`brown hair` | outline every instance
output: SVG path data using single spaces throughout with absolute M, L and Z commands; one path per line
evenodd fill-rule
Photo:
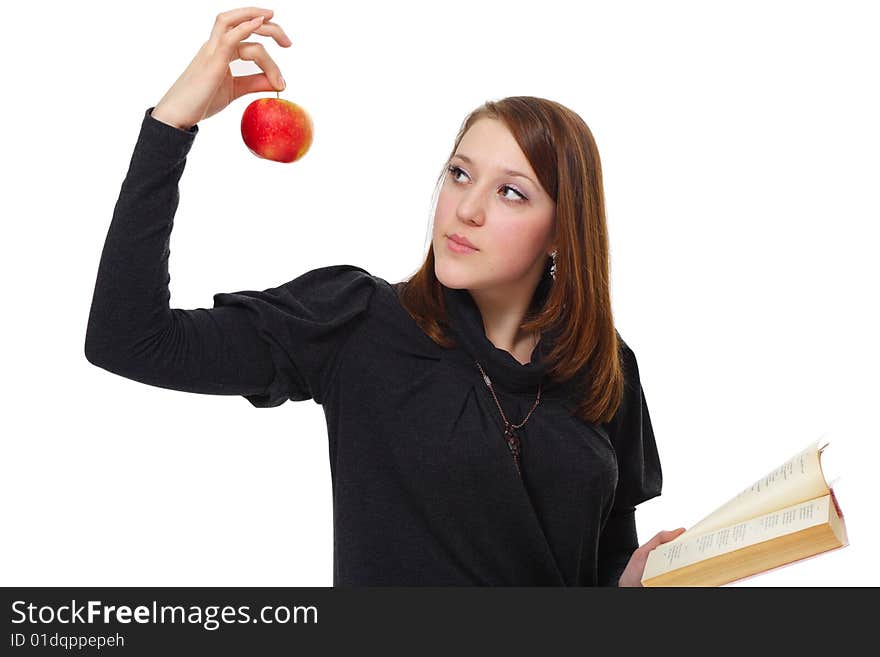
M 531 96 L 517 96 L 487 102 L 470 113 L 463 123 L 437 182 L 439 190 L 450 160 L 467 130 L 480 118 L 500 119 L 511 132 L 548 195 L 555 201 L 557 252 L 555 277 L 542 308 L 531 308 L 520 327 L 525 331 L 552 331 L 555 337 L 552 351 L 547 356 L 546 373 L 555 381 L 564 382 L 576 376 L 581 394 L 577 395 L 575 415 L 588 422 L 609 422 L 622 400 L 624 380 L 619 349 L 623 349 L 613 322 L 609 284 L 610 275 L 608 238 L 600 158 L 592 133 L 581 117 L 558 102 Z M 437 344 L 447 349 L 456 345 L 444 328 L 448 322 L 440 283 L 435 274 L 433 245 L 423 264 L 410 278 L 395 284 L 402 305 L 425 333 Z

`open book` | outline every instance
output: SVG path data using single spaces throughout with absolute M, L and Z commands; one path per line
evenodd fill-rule
M 672 541 L 660 545 L 649 553 L 641 583 L 646 586 L 718 586 L 823 553 L 849 544 L 842 513 L 831 487 L 826 481 L 820 462 L 822 451 L 829 445 L 820 438 L 780 466 L 764 476 Z

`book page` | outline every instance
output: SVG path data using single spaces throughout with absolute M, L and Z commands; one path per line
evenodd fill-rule
M 647 580 L 660 574 L 729 552 L 769 540 L 827 522 L 829 516 L 830 494 L 786 508 L 783 508 L 743 522 L 691 537 L 684 542 L 668 542 L 660 545 L 649 554 L 642 580 Z
M 725 527 L 808 500 L 828 494 L 829 490 L 820 465 L 820 454 L 828 445 L 820 438 L 812 443 L 793 457 L 758 480 L 669 543 L 675 543 L 690 539 L 696 535 Z

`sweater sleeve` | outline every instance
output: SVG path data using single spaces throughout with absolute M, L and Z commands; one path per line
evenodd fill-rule
M 281 286 L 259 291 L 214 294 L 214 308 L 170 309 L 169 275 L 170 235 L 179 199 L 178 184 L 199 126 L 184 131 L 153 118 L 147 109 L 103 248 L 86 331 L 85 354 L 90 363 L 119 375 L 158 387 L 203 394 L 242 395 L 255 407 L 277 406 L 288 399 L 298 401 L 312 398 L 321 404 L 347 337 L 365 314 L 376 281 L 367 271 L 351 265 L 336 265 L 312 270 Z
M 618 480 L 614 502 L 614 510 L 628 510 L 645 501 L 660 495 L 662 487 L 662 471 L 649 412 L 640 378 L 637 360 L 634 353 L 624 341 L 620 340 L 625 384 L 622 401 L 614 417 L 605 426 L 616 453 L 618 464 Z
M 599 541 L 600 585 L 615 586 L 633 551 L 639 546 L 635 520 L 635 507 L 642 502 L 660 495 L 662 487 L 662 471 L 647 404 L 640 379 L 637 361 L 634 352 L 620 339 L 625 384 L 622 402 L 611 421 L 603 425 L 614 447 L 618 463 L 618 480 L 613 504 Z
M 635 508 L 620 511 L 616 509 L 612 511 L 603 529 L 600 537 L 598 555 L 598 586 L 617 586 L 620 577 L 632 554 L 639 546 L 635 518 Z
M 246 291 L 214 294 L 214 312 L 234 313 L 246 316 L 259 339 L 268 349 L 271 362 L 272 377 L 264 392 L 245 396 L 256 408 L 277 406 L 287 400 L 298 401 L 312 398 L 321 405 L 337 370 L 348 338 L 367 316 L 371 299 L 377 288 L 377 281 L 368 271 L 353 265 L 341 264 L 311 270 L 281 286 L 261 291 Z

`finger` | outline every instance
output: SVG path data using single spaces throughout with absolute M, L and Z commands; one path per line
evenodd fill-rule
M 262 44 L 254 42 L 244 42 L 238 45 L 239 58 L 248 61 L 253 61 L 265 72 L 266 76 L 275 86 L 269 89 L 270 91 L 283 90 L 285 86 L 279 67 L 269 55 L 265 48 Z
M 264 36 L 272 36 L 278 44 L 283 47 L 288 47 L 292 45 L 292 42 L 283 30 L 278 24 L 265 21 L 254 33 Z
M 646 544 L 652 549 L 662 543 L 667 542 L 684 532 L 684 528 L 680 528 L 672 531 L 662 531 L 658 533 Z
M 663 540 L 671 540 L 685 531 L 684 527 L 673 530 L 662 531 L 657 535 Z
M 258 73 L 250 75 L 233 77 L 233 99 L 237 99 L 242 96 L 251 93 L 270 91 L 276 91 L 272 84 L 264 73 Z
M 211 39 L 218 40 L 233 28 L 243 23 L 251 20 L 260 15 L 264 16 L 265 20 L 271 19 L 274 13 L 273 10 L 256 7 L 246 7 L 221 13 L 217 15 L 211 34 Z
M 685 529 L 684 528 L 680 528 L 675 530 L 669 531 L 664 531 L 660 533 L 660 538 L 659 542 L 660 544 L 674 540 L 676 538 L 683 533 L 684 533 Z
M 255 18 L 255 19 L 243 22 L 227 32 L 221 38 L 221 43 L 234 48 L 237 44 L 250 36 L 260 27 L 264 18 L 262 15 Z

